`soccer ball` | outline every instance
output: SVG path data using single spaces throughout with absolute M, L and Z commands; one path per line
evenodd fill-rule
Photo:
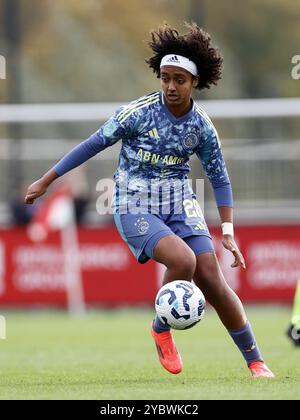
M 162 322 L 174 329 L 181 330 L 187 329 L 192 327 L 202 320 L 205 313 L 206 300 L 203 294 L 197 286 L 191 282 L 178 280 L 180 281 L 174 281 L 165 285 L 158 291 L 155 302 L 155 307 L 157 315 Z

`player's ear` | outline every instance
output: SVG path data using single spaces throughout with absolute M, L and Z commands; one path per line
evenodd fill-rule
M 193 79 L 193 86 L 192 84 L 193 88 L 196 88 L 199 82 L 199 76 L 194 76 Z

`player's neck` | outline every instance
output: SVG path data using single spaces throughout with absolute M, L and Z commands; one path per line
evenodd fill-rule
M 177 118 L 179 118 L 187 114 L 192 108 L 193 104 L 191 99 L 189 98 L 187 101 L 181 104 L 171 104 L 166 101 L 165 100 L 165 104 L 169 111 Z

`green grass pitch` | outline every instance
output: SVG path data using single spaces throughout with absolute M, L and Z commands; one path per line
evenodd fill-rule
M 123 310 L 91 312 L 83 319 L 70 318 L 67 314 L 56 312 L 4 312 L 7 324 L 7 340 L 0 340 L 0 399 L 92 399 L 101 400 L 146 399 L 196 400 L 211 399 L 300 399 L 300 349 L 294 348 L 284 335 L 290 316 L 289 308 L 268 307 L 263 309 L 254 307 L 247 310 L 259 343 L 267 362 L 277 376 L 275 380 L 256 380 L 252 379 L 238 351 L 213 311 L 208 310 L 204 320 L 191 330 L 175 333 L 176 342 L 184 360 L 184 372 L 179 375 L 172 375 L 162 369 L 159 364 L 149 328 L 153 313 L 149 310 Z

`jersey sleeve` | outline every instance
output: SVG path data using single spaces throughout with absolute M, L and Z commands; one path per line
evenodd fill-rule
M 117 111 L 115 115 L 111 118 L 98 130 L 87 139 L 74 148 L 57 163 L 53 168 L 57 175 L 61 176 L 73 169 L 79 166 L 102 151 L 118 142 L 119 140 L 132 137 L 134 134 L 136 122 L 136 116 L 134 115 L 124 121 L 120 118 L 123 114 L 127 107 L 122 107 Z
M 196 154 L 201 162 L 206 175 L 208 178 L 213 188 L 216 201 L 218 207 L 233 207 L 233 196 L 231 184 L 221 148 L 221 146 L 217 132 L 212 123 L 207 123 L 202 134 L 204 138 L 200 143 L 200 146 L 196 152 Z

